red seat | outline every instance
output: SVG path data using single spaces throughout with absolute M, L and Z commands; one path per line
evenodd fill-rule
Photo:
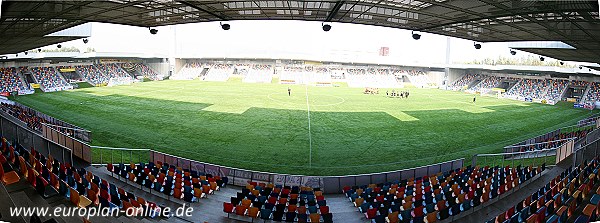
M 319 208 L 321 215 L 328 214 L 329 212 L 329 207 L 327 206 L 320 206 Z
M 231 203 L 224 202 L 223 205 L 223 212 L 228 213 L 234 213 L 234 205 Z
M 373 209 L 368 209 L 366 213 L 365 212 L 365 217 L 368 219 L 374 219 L 376 217 L 377 213 L 377 209 L 375 209 L 371 208 Z

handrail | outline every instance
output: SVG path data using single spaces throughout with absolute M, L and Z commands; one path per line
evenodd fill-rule
M 123 148 L 109 147 L 95 146 L 91 146 L 91 148 L 105 149 L 109 150 L 120 151 L 147 151 L 155 153 L 169 156 L 175 158 L 179 160 L 183 160 L 202 164 L 207 165 L 234 170 L 244 171 L 263 174 L 278 175 L 283 175 L 301 177 L 349 177 L 368 176 L 372 175 L 392 173 L 400 171 L 415 169 L 426 167 L 434 165 L 439 165 L 447 163 L 452 163 L 457 161 L 464 160 L 464 158 L 450 160 L 434 164 L 426 165 L 417 167 L 381 172 L 350 175 L 336 176 L 312 176 L 306 175 L 292 174 L 276 173 L 245 169 L 233 167 L 226 166 L 204 162 L 169 154 L 151 149 L 137 149 Z M 95 163 L 97 164 L 92 163 L 92 165 L 104 165 L 104 163 Z
M 588 123 L 588 124 L 581 126 L 580 126 L 577 124 L 572 125 L 568 126 L 565 126 L 543 134 L 533 137 L 530 138 L 514 144 L 512 145 L 519 145 L 520 143 L 524 143 L 529 140 L 544 136 L 549 133 L 568 128 L 583 128 L 593 126 L 591 123 Z M 590 118 L 588 117 L 579 120 L 579 121 Z M 600 114 L 599 112 L 598 114 Z
M 124 148 L 111 147 L 95 146 L 90 146 L 91 148 L 95 148 L 111 150 L 129 151 L 154 151 L 150 149 L 140 149 Z
M 570 137 L 572 138 L 560 139 L 547 142 L 543 142 L 528 144 L 518 145 L 514 145 L 503 147 L 505 148 L 509 148 L 522 147 L 535 145 L 544 144 L 553 143 L 551 142 L 565 141 L 573 139 L 577 139 L 577 137 Z
M 538 150 L 528 151 L 520 152 L 504 153 L 486 154 L 477 154 L 474 156 L 492 156 L 509 155 L 516 155 L 530 153 L 536 153 L 545 152 L 554 151 L 558 149 L 558 147 L 553 148 Z
M 58 127 L 71 130 L 86 132 L 90 133 L 91 131 L 75 126 L 76 128 L 61 126 L 62 125 L 57 125 L 46 123 L 42 123 L 40 124 L 52 127 Z

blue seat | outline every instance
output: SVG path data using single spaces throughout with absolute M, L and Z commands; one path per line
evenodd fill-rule
M 268 209 L 261 209 L 260 214 L 260 218 L 264 220 L 269 220 L 271 217 L 272 210 Z
M 307 222 L 308 216 L 307 214 L 297 214 L 298 223 L 299 222 Z
M 584 215 L 580 215 L 575 221 L 574 223 L 588 223 L 589 221 L 589 217 L 588 217 Z
M 558 221 L 558 217 L 555 213 L 554 215 L 551 215 L 546 222 L 547 223 L 557 223 Z
M 595 194 L 591 197 L 590 202 L 591 204 L 598 205 L 598 204 L 600 201 L 600 196 L 599 194 Z
M 296 217 L 296 212 L 286 212 L 285 217 L 286 217 L 285 222 L 294 222 Z
M 369 209 L 370 205 L 368 202 L 364 202 L 359 208 L 360 212 L 363 213 L 364 213 Z M 316 210 L 316 207 L 315 208 Z

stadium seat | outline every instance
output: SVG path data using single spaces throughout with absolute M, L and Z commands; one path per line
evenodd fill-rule
M 14 171 L 5 172 L 3 166 L 4 165 L 0 165 L 0 179 L 1 179 L 3 184 L 6 185 L 8 185 L 16 183 L 20 181 L 20 178 L 16 172 Z

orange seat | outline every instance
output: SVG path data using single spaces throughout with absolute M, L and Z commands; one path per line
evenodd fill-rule
M 296 212 L 297 208 L 297 205 L 290 205 L 287 207 L 288 211 L 289 212 Z
M 259 214 L 259 208 L 255 207 L 250 207 L 247 212 L 248 216 L 254 218 L 258 218 Z
M 249 208 L 251 206 L 252 202 L 251 200 L 247 199 L 243 199 L 241 203 L 241 205 L 247 208 Z
M 387 217 L 387 222 L 390 223 L 398 223 L 399 221 L 399 214 L 396 210 L 396 212 L 389 213 Z
M 135 182 L 136 180 L 135 174 L 134 174 L 130 172 L 129 174 L 128 172 L 129 178 L 128 176 L 129 181 Z
M 203 197 L 203 194 L 201 189 L 199 188 L 194 188 L 194 196 L 199 199 Z
M 246 207 L 242 205 L 237 205 L 239 206 L 236 206 L 235 210 L 236 214 L 241 216 L 245 216 L 246 214 L 247 207 Z
M 298 214 L 306 214 L 306 206 L 299 206 L 297 209 Z
M 202 185 L 202 192 L 206 195 L 211 194 L 212 190 L 211 190 L 209 185 Z
M 7 172 L 5 173 L 2 165 L 0 163 L 0 179 L 1 179 L 3 184 L 8 185 L 13 184 L 19 182 L 20 178 L 16 172 L 14 171 Z
M 27 180 L 31 185 L 35 185 L 36 179 L 36 178 L 38 174 L 33 168 L 28 168 L 27 179 Z
M 124 201 L 122 203 L 122 209 L 126 211 L 131 208 L 134 208 L 130 202 Z
M 437 215 L 438 211 L 433 211 L 435 212 L 428 213 L 426 217 L 426 219 L 427 223 L 432 223 L 437 221 Z
M 20 172 L 23 177 L 27 178 L 27 166 L 25 162 L 25 159 L 21 156 L 19 156 L 19 164 Z
M 356 207 L 360 207 L 364 201 L 364 198 L 360 197 L 359 197 L 357 198 L 356 198 L 354 202 L 355 206 Z
M 182 199 L 183 197 L 182 190 L 179 188 L 175 188 L 173 191 L 173 197 L 177 198 L 178 199 Z
M 216 182 L 210 182 L 210 188 L 212 191 L 214 195 L 214 191 L 216 191 L 220 189 Z
M 310 222 L 312 223 L 316 223 L 320 222 L 320 214 L 316 213 L 313 213 L 309 215 Z
M 583 215 L 585 215 L 589 217 L 590 217 L 595 210 L 596 209 L 596 205 L 591 204 L 587 204 L 583 210 Z

